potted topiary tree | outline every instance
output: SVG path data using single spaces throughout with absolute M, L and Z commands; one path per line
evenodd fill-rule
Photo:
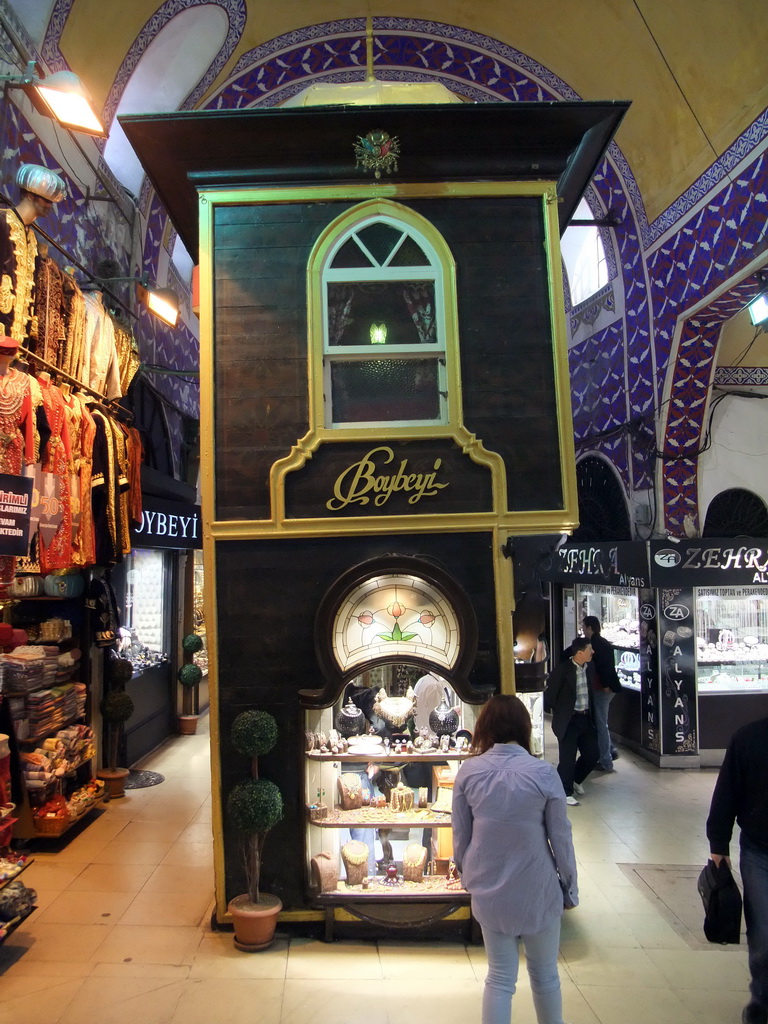
M 202 669 L 191 659 L 203 648 L 203 639 L 193 632 L 183 638 L 182 645 L 184 656 L 184 663 L 180 667 L 177 674 L 177 678 L 183 689 L 182 713 L 178 718 L 178 732 L 184 735 L 193 735 L 196 731 L 198 716 L 195 710 L 195 694 L 202 677 Z
M 241 851 L 248 891 L 233 898 L 229 904 L 235 930 L 235 946 L 242 951 L 253 952 L 266 948 L 272 943 L 278 914 L 282 908 L 282 901 L 275 895 L 261 892 L 260 885 L 263 847 L 268 832 L 283 817 L 283 802 L 280 790 L 273 782 L 259 777 L 258 758 L 271 750 L 277 741 L 278 731 L 275 718 L 266 711 L 248 710 L 237 715 L 232 724 L 231 737 L 234 749 L 239 753 L 250 758 L 250 778 L 237 783 L 228 795 L 227 806 L 228 819 L 239 834 Z
M 133 700 L 124 690 L 126 683 L 131 679 L 133 671 L 132 663 L 126 659 L 115 657 L 107 662 L 107 678 L 110 687 L 101 702 L 100 709 L 106 728 L 107 739 L 106 748 L 106 766 L 97 772 L 97 776 L 104 781 L 110 800 L 124 797 L 125 780 L 129 773 L 129 769 L 117 766 L 119 750 L 124 724 L 132 715 L 134 708 Z

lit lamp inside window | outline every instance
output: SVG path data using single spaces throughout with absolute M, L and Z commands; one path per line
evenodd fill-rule
M 372 344 L 385 344 L 387 337 L 387 327 L 385 323 L 380 324 L 371 324 L 370 331 L 370 340 Z

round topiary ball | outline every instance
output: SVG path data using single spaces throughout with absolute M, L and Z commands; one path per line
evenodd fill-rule
M 124 658 L 116 657 L 110 659 L 107 663 L 107 671 L 108 677 L 112 685 L 121 687 L 126 685 L 131 680 L 133 673 L 133 667 L 132 662 Z
M 182 641 L 182 647 L 185 653 L 192 655 L 199 652 L 203 647 L 203 641 L 201 637 L 194 633 L 191 633 L 184 637 Z
M 196 665 L 191 663 L 182 665 L 178 671 L 177 676 L 180 683 L 186 687 L 193 687 L 200 683 L 202 676 L 202 670 Z
M 248 710 L 237 715 L 232 724 L 231 738 L 234 749 L 239 753 L 251 758 L 260 756 L 269 752 L 276 745 L 278 734 L 277 723 L 274 717 L 267 712 L 256 710 Z
M 248 834 L 265 833 L 280 821 L 283 815 L 283 800 L 279 789 L 273 782 L 263 779 L 249 779 L 236 784 L 229 795 L 227 803 L 228 814 L 231 822 L 238 831 Z
M 120 724 L 128 720 L 132 715 L 134 708 L 134 703 L 131 697 L 123 691 L 117 690 L 109 693 L 102 700 L 100 706 L 101 713 L 104 719 L 112 724 Z

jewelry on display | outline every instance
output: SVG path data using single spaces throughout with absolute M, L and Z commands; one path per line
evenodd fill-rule
M 427 858 L 427 849 L 423 845 L 416 843 L 411 843 L 406 847 L 403 857 L 403 875 L 406 881 L 415 882 L 420 882 L 423 880 L 424 870 Z
M 362 789 L 360 777 L 356 774 L 350 772 L 341 774 L 337 781 L 340 804 L 342 809 L 347 810 L 353 810 L 362 807 Z
M 363 880 L 367 875 L 367 868 L 369 849 L 366 843 L 358 840 L 350 840 L 341 849 L 341 856 L 345 868 L 347 885 L 361 885 Z

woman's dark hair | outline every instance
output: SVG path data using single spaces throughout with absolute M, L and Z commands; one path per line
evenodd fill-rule
M 482 754 L 496 743 L 516 742 L 531 754 L 531 736 L 532 726 L 529 712 L 520 699 L 512 695 L 494 695 L 484 706 L 479 716 L 474 729 L 471 750 L 473 754 Z

